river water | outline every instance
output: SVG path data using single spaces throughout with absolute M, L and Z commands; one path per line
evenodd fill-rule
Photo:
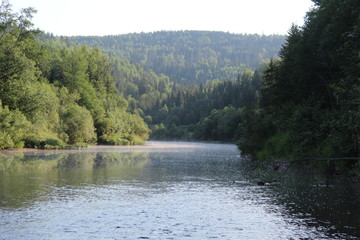
M 22 239 L 26 240 L 71 239 L 269 239 L 360 239 L 360 191 L 359 183 L 353 183 L 347 180 L 331 179 L 329 186 L 324 185 L 325 177 L 321 174 L 300 174 L 291 169 L 287 171 L 280 170 L 275 173 L 259 170 L 253 170 L 248 160 L 244 159 L 235 145 L 173 142 L 148 142 L 147 146 L 129 147 L 114 147 L 106 146 L 90 147 L 84 150 L 54 151 L 6 151 L 0 153 L 0 240 Z M 257 181 L 273 182 L 260 187 Z

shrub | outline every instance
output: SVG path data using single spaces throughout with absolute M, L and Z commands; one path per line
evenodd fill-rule
M 94 123 L 93 119 L 89 111 L 83 107 L 77 105 L 73 105 L 68 108 L 65 111 L 61 116 L 62 123 L 62 127 L 64 131 L 69 137 L 69 143 L 72 144 L 91 143 L 96 142 L 96 137 Z
M 24 141 L 29 134 L 29 129 L 31 128 L 31 124 L 26 118 L 20 111 L 16 110 L 11 111 L 7 106 L 3 107 L 0 100 L 0 149 L 13 148 L 20 148 L 24 146 Z

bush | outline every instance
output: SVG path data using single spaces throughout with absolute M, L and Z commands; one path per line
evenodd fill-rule
M 261 160 L 288 158 L 292 158 L 291 156 L 292 152 L 292 148 L 290 144 L 289 145 L 290 135 L 288 132 L 278 132 L 278 133 L 271 137 L 267 139 L 262 150 L 256 153 L 256 157 Z
M 148 139 L 150 130 L 148 128 L 145 122 L 137 115 L 128 113 L 123 110 L 108 111 L 108 117 L 104 118 L 101 122 L 97 128 L 97 133 L 100 137 L 99 138 L 99 143 L 105 144 L 116 145 L 133 145 L 138 143 L 142 143 Z
M 51 148 L 56 148 L 63 147 L 66 145 L 61 140 L 56 138 L 52 138 L 42 139 L 38 137 L 30 137 L 26 139 L 25 142 L 24 146 L 30 148 L 46 149 Z
M 273 122 L 271 116 L 267 115 L 264 111 L 258 109 L 252 108 L 244 108 L 243 111 L 242 120 L 238 127 L 236 131 L 237 135 L 241 136 L 237 144 L 242 153 L 255 157 L 256 153 L 260 151 L 264 148 L 266 141 L 269 137 L 274 136 L 277 130 L 277 128 Z
M 153 139 L 164 139 L 167 135 L 167 130 L 166 126 L 162 123 L 160 124 L 158 124 L 151 127 L 152 132 L 151 137 Z
M 0 100 L 0 149 L 15 148 L 22 148 L 24 145 L 24 141 L 29 134 L 32 125 L 21 112 L 17 110 L 11 111 L 7 106 L 3 107 Z
M 107 145 L 131 145 L 130 141 L 128 139 L 122 138 L 118 136 L 114 135 L 105 135 L 107 134 L 103 135 L 99 138 L 99 143 Z
M 96 137 L 94 123 L 93 119 L 89 111 L 83 107 L 77 105 L 73 105 L 68 108 L 65 111 L 61 116 L 62 124 L 62 128 L 69 138 L 69 143 L 72 144 L 93 143 L 96 142 Z
M 43 146 L 42 141 L 36 138 L 32 137 L 28 138 L 27 138 L 25 142 L 25 147 L 30 148 L 43 148 L 44 144 Z

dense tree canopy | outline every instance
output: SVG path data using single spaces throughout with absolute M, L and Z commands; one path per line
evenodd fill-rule
M 163 103 L 162 107 L 153 115 L 152 122 L 154 124 L 152 137 L 159 139 L 167 138 L 168 139 L 190 139 L 218 141 L 236 141 L 239 137 L 242 118 L 245 112 L 245 107 L 256 107 L 259 103 L 259 93 L 261 85 L 262 73 L 262 70 L 257 71 L 247 70 L 240 74 L 237 79 L 226 81 L 213 81 L 211 85 L 207 87 L 200 86 L 192 87 L 185 87 L 175 86 L 172 93 Z
M 86 44 L 90 46 L 99 46 L 107 53 L 111 56 L 124 58 L 133 63 L 139 64 L 148 70 L 152 70 L 157 74 L 163 74 L 169 77 L 171 81 L 185 85 L 202 84 L 216 79 L 229 80 L 236 78 L 237 74 L 245 69 L 250 69 L 255 70 L 263 62 L 268 60 L 273 57 L 277 56 L 279 50 L 284 41 L 284 36 L 278 35 L 272 35 L 268 36 L 253 34 L 233 34 L 221 32 L 193 31 L 174 31 L 176 32 L 162 31 L 164 32 L 144 33 L 137 33 L 114 36 L 94 37 L 72 37 L 68 40 L 82 44 Z
M 138 144 L 148 138 L 150 133 L 147 124 L 152 128 L 151 138 L 156 139 L 177 139 L 213 141 L 237 141 L 242 152 L 262 159 L 312 157 L 336 157 L 359 156 L 360 136 L 360 98 L 360 8 L 357 0 L 330 0 L 314 1 L 315 5 L 306 15 L 304 26 L 292 26 L 285 41 L 283 36 L 240 35 L 227 33 L 190 31 L 145 33 L 98 37 L 54 37 L 40 33 L 31 24 L 33 9 L 26 9 L 19 13 L 13 13 L 8 2 L 3 0 L 0 9 L 0 148 L 61 146 L 68 144 L 100 143 L 105 144 Z
M 248 152 L 263 157 L 297 157 L 310 156 L 335 157 L 358 156 L 360 136 L 359 126 L 360 120 L 359 110 L 360 52 L 360 6 L 357 0 L 326 0 L 322 1 L 315 1 L 316 5 L 312 10 L 307 13 L 304 27 L 293 26 L 290 30 L 286 42 L 280 52 L 280 58 L 272 61 L 265 72 L 264 83 L 261 96 L 261 111 L 267 120 L 260 121 L 255 124 L 259 129 L 271 123 L 275 131 L 269 132 L 265 139 L 252 149 L 247 147 Z M 241 142 L 251 141 L 258 136 L 254 135 Z M 248 128 L 254 123 L 248 123 Z
M 145 123 L 137 116 L 127 111 L 127 103 L 115 87 L 115 82 L 112 76 L 112 66 L 109 59 L 97 48 L 91 49 L 85 46 L 79 47 L 70 47 L 58 40 L 44 37 L 45 41 L 41 41 L 40 31 L 32 28 L 31 18 L 35 11 L 31 8 L 23 10 L 19 13 L 13 13 L 10 4 L 4 0 L 0 4 L 0 114 L 1 121 L 0 130 L 0 149 L 25 146 L 32 147 L 58 147 L 67 144 L 74 144 L 95 143 L 100 138 L 102 143 L 121 144 L 135 144 L 147 139 L 149 131 Z M 100 126 L 104 125 L 109 119 L 116 122 L 121 121 L 126 122 L 126 125 L 110 125 L 100 131 Z M 120 141 L 115 142 L 108 139 L 109 132 Z

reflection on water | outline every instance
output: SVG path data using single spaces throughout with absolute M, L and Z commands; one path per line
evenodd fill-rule
M 292 178 L 287 177 L 283 182 L 271 191 L 271 196 L 274 200 L 275 204 L 284 206 L 289 214 L 293 216 L 304 220 L 308 226 L 322 230 L 326 230 L 333 238 L 344 239 L 350 239 L 353 235 L 355 240 L 360 238 L 360 192 L 359 183 L 354 183 L 347 179 L 335 178 L 330 180 L 331 185 L 327 186 L 323 183 L 326 181 L 325 176 L 319 182 L 319 177 L 313 176 L 305 176 L 295 172 Z
M 241 158 L 236 146 L 217 144 L 150 142 L 147 146 L 131 147 L 93 147 L 83 150 L 61 151 L 7 151 L 0 153 L 0 239 L 130 239 L 322 239 L 360 239 L 360 194 L 358 185 L 333 180 L 330 187 L 323 187 L 323 175 L 303 175 L 294 171 L 274 175 L 251 170 L 247 161 Z M 256 181 L 260 180 L 277 179 L 275 183 L 268 186 L 257 186 Z
M 61 152 L 49 153 L 41 151 L 41 154 L 32 152 L 26 154 L 14 152 L 9 152 L 0 156 L 0 206 L 5 208 L 14 207 L 20 207 L 24 205 L 34 204 L 33 199 L 53 193 L 51 191 L 59 187 L 79 187 L 93 184 L 100 185 L 110 184 L 112 180 L 127 179 L 131 179 L 142 174 L 144 167 L 148 162 L 148 154 L 143 152 L 137 152 L 133 153 L 127 152 L 89 152 L 85 151 L 71 152 Z

